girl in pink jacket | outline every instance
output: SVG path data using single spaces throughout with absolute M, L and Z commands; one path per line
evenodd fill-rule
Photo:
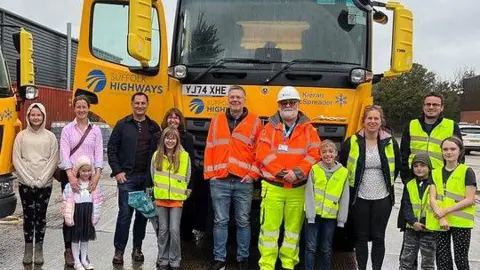
M 93 167 L 89 158 L 85 156 L 81 156 L 75 161 L 74 172 L 78 180 L 79 186 L 78 192 L 73 192 L 70 184 L 66 184 L 63 194 L 62 210 L 65 223 L 68 227 L 66 235 L 67 239 L 72 242 L 72 251 L 74 259 L 74 270 L 83 270 L 94 269 L 87 259 L 88 245 L 88 241 L 97 239 L 94 226 L 98 223 L 100 215 L 100 210 L 103 199 L 103 197 L 100 185 L 93 191 L 90 190 L 90 182 L 92 178 Z

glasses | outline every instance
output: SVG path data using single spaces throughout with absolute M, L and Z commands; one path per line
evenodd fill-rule
M 294 106 L 299 103 L 298 102 L 297 100 L 287 100 L 285 101 L 281 101 L 278 103 L 282 106 L 286 106 L 289 105 L 293 107 Z
M 435 103 L 424 103 L 424 106 L 427 107 L 435 107 L 437 108 L 441 106 L 443 104 Z

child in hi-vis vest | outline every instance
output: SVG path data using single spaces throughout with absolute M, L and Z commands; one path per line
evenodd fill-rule
M 412 172 L 415 177 L 406 183 L 404 187 L 402 201 L 403 216 L 405 224 L 405 229 L 402 249 L 400 257 L 400 270 L 406 270 L 417 269 L 415 265 L 419 250 L 421 251 L 421 269 L 434 269 L 435 249 L 435 237 L 433 232 L 426 229 L 426 215 L 429 208 L 429 182 L 432 165 L 428 155 L 422 153 L 415 156 L 412 163 Z
M 441 148 L 444 161 L 444 167 L 432 170 L 432 185 L 430 185 L 430 202 L 433 212 L 427 212 L 427 229 L 435 230 L 436 238 L 436 262 L 438 270 L 448 270 L 453 269 L 453 265 L 451 247 L 451 242 L 453 242 L 454 259 L 456 268 L 461 270 L 470 269 L 468 257 L 471 237 L 471 231 L 474 226 L 475 210 L 475 206 L 476 180 L 474 171 L 466 165 L 459 163 L 465 153 L 465 149 L 461 140 L 456 137 L 448 137 L 441 144 Z
M 348 172 L 346 168 L 336 160 L 338 153 L 335 143 L 330 140 L 323 140 L 321 146 L 321 154 L 322 160 L 313 166 L 309 174 L 307 185 L 305 191 L 305 208 L 306 212 L 305 233 L 305 270 L 314 269 L 318 238 L 321 239 L 320 245 L 321 257 L 321 269 L 331 269 L 332 245 L 334 233 L 336 226 L 343 228 L 348 216 L 349 200 L 349 185 L 347 180 Z
M 191 194 L 190 178 L 191 172 L 190 158 L 188 153 L 184 150 L 180 143 L 180 136 L 178 130 L 168 126 L 162 133 L 157 150 L 152 157 L 151 168 L 151 174 L 153 178 L 154 187 L 153 192 L 159 224 L 157 239 L 158 246 L 157 269 L 167 270 L 168 269 L 176 270 L 180 269 L 181 253 L 180 230 L 180 223 L 183 203 Z

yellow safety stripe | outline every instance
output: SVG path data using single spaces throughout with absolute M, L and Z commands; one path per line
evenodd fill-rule
M 155 171 L 155 174 L 158 175 L 167 177 L 180 181 L 186 181 L 185 176 L 179 175 L 180 174 L 171 173 L 163 171 Z
M 186 190 L 173 187 L 170 186 L 165 184 L 160 183 L 156 182 L 158 183 L 155 183 L 155 186 L 161 189 L 168 190 L 173 193 L 175 193 L 181 195 L 186 195 Z

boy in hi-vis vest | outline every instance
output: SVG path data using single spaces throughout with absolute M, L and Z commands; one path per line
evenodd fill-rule
M 433 232 L 426 229 L 426 213 L 429 207 L 429 181 L 432 165 L 428 155 L 422 153 L 415 156 L 412 163 L 412 174 L 414 178 L 410 180 L 405 184 L 401 203 L 402 205 L 405 228 L 403 243 L 400 258 L 400 270 L 407 270 L 418 269 L 415 265 L 419 250 L 421 251 L 421 269 L 435 269 L 434 263 L 435 261 L 435 236 Z
M 306 245 L 305 254 L 305 270 L 313 270 L 315 265 L 315 259 L 319 235 L 321 240 L 320 244 L 321 258 L 321 270 L 331 270 L 332 246 L 334 232 L 336 227 L 344 227 L 348 215 L 349 201 L 348 170 L 335 160 L 338 154 L 336 146 L 332 140 L 323 140 L 321 146 L 321 152 L 322 160 L 313 166 L 309 174 L 307 185 L 305 191 L 305 209 L 306 213 L 305 232 L 305 241 Z

